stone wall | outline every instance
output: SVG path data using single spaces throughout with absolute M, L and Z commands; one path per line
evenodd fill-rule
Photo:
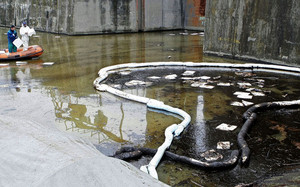
M 300 10 L 300 0 L 294 0 L 285 1 L 281 0 L 231 0 L 208 0 L 206 8 L 205 36 L 204 49 L 205 53 L 235 58 L 248 59 L 258 61 L 277 63 L 295 64 L 300 65 Z
M 200 16 L 200 12 L 204 10 L 205 0 L 195 1 L 197 0 L 107 0 L 21 0 L 3 0 L 0 3 L 0 26 L 9 26 L 14 23 L 17 27 L 21 26 L 22 21 L 26 20 L 30 26 L 33 26 L 36 30 L 73 35 L 84 34 L 116 33 L 125 32 L 150 31 L 156 30 L 191 29 L 203 30 L 203 16 Z

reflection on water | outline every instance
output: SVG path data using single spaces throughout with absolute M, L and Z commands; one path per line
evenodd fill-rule
M 229 60 L 208 57 L 202 58 L 202 38 L 198 36 L 181 36 L 176 32 L 163 32 L 109 35 L 79 36 L 70 37 L 66 36 L 56 37 L 52 34 L 38 33 L 39 37 L 31 38 L 30 44 L 40 44 L 46 52 L 38 59 L 26 60 L 27 64 L 20 65 L 13 61 L 6 67 L 0 67 L 0 114 L 11 116 L 18 116 L 48 125 L 55 125 L 62 130 L 91 140 L 103 153 L 110 155 L 122 145 L 142 146 L 156 148 L 164 141 L 164 129 L 171 124 L 181 122 L 177 117 L 165 112 L 147 109 L 144 105 L 119 98 L 107 93 L 100 93 L 94 90 L 92 83 L 97 76 L 99 69 L 110 65 L 133 62 L 168 61 L 215 61 L 224 62 Z M 200 152 L 217 147 L 216 142 L 227 140 L 233 142 L 233 148 L 236 148 L 236 135 L 238 131 L 231 133 L 216 131 L 215 127 L 223 122 L 238 126 L 242 124 L 241 114 L 247 109 L 230 106 L 230 102 L 236 100 L 232 93 L 240 90 L 237 86 L 227 87 L 220 87 L 216 86 L 218 81 L 230 82 L 236 85 L 238 81 L 246 81 L 256 84 L 255 80 L 260 78 L 265 80 L 264 89 L 272 92 L 265 97 L 255 97 L 251 102 L 258 103 L 265 101 L 298 99 L 300 92 L 299 77 L 288 76 L 268 73 L 259 73 L 247 78 L 237 75 L 232 71 L 212 71 L 208 69 L 197 69 L 197 76 L 221 76 L 221 80 L 210 83 L 216 87 L 210 90 L 194 88 L 187 83 L 179 79 L 174 81 L 158 80 L 150 87 L 121 87 L 125 92 L 156 99 L 172 106 L 181 108 L 189 113 L 192 117 L 192 123 L 184 132 L 182 136 L 174 140 L 170 150 L 177 153 L 197 158 Z M 172 185 L 194 185 L 198 184 L 231 186 L 243 182 L 247 183 L 257 179 L 268 171 L 273 160 L 264 160 L 262 155 L 258 154 L 252 156 L 253 161 L 249 168 L 242 168 L 238 166 L 232 170 L 228 171 L 208 173 L 185 165 L 163 162 L 158 169 L 160 180 Z M 251 149 L 262 149 L 266 155 L 269 151 L 264 148 L 265 143 L 276 144 L 275 136 L 283 130 L 288 133 L 285 140 L 279 143 L 283 146 L 289 144 L 288 148 L 300 142 L 296 137 L 297 126 L 287 129 L 291 124 L 282 125 L 275 123 L 270 128 L 262 122 L 266 126 L 260 135 L 265 137 L 266 141 L 255 135 L 255 144 L 251 145 Z M 136 79 L 146 81 L 148 76 L 161 76 L 176 73 L 179 77 L 186 69 L 169 69 L 164 68 L 145 71 L 137 71 L 127 75 L 116 74 L 109 77 L 107 83 L 124 85 L 126 81 Z M 0 49 L 5 48 L 7 43 L 5 33 L 7 29 L 0 29 Z M 293 159 L 299 150 L 290 153 L 289 159 Z M 299 121 L 298 116 L 291 112 L 293 121 Z M 144 165 L 146 161 L 143 159 L 133 164 Z M 51 66 L 44 66 L 43 62 L 56 62 Z M 269 120 L 267 116 L 263 116 L 262 121 Z M 168 34 L 175 33 L 175 36 Z M 293 140 L 288 139 L 293 136 Z

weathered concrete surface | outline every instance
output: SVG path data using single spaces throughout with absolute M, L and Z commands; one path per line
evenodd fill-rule
M 199 1 L 191 0 L 186 1 L 180 0 L 101 0 L 97 1 L 93 0 L 46 0 L 42 1 L 34 0 L 3 0 L 0 4 L 0 26 L 9 26 L 13 23 L 19 27 L 24 20 L 25 20 L 37 30 L 49 32 L 69 34 L 69 35 L 88 34 L 113 33 L 147 31 L 160 30 L 183 29 L 185 28 L 203 30 L 203 12 L 204 8 L 203 4 L 204 0 Z
M 235 58 L 249 59 L 275 63 L 283 63 L 300 65 L 300 23 L 299 19 L 300 15 L 300 1 L 296 0 L 285 1 L 279 0 L 267 0 L 263 1 L 255 0 L 228 0 L 224 1 L 214 0 L 208 0 L 206 8 L 205 36 L 204 51 L 207 54 L 213 54 L 223 56 L 227 56 Z
M 91 143 L 75 136 L 59 131 L 53 126 L 25 120 L 21 118 L 4 116 L 0 115 L 0 134 L 1 138 L 0 151 L 0 161 L 1 165 L 0 174 L 0 186 L 167 186 L 149 175 L 139 170 L 130 164 L 113 158 L 109 158 L 100 153 Z
M 183 3 L 183 10 L 184 8 L 183 17 L 183 25 L 184 29 L 197 30 L 204 30 L 205 22 L 205 14 L 206 0 L 184 0 Z

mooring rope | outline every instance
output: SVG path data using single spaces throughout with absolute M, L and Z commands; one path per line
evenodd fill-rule
M 190 115 L 183 110 L 166 105 L 162 102 L 157 100 L 139 96 L 134 95 L 118 90 L 107 85 L 102 83 L 108 76 L 109 74 L 113 73 L 118 70 L 124 69 L 139 68 L 162 67 L 172 67 L 177 66 L 187 68 L 198 68 L 202 67 L 215 68 L 232 68 L 249 69 L 253 71 L 257 70 L 270 71 L 280 71 L 280 73 L 293 74 L 300 74 L 300 68 L 287 66 L 264 64 L 242 64 L 220 63 L 204 63 L 182 62 L 151 62 L 149 63 L 132 63 L 115 65 L 106 67 L 101 69 L 98 73 L 99 77 L 94 81 L 94 86 L 97 90 L 101 91 L 105 91 L 120 97 L 134 101 L 146 104 L 148 107 L 163 110 L 180 115 L 184 120 L 179 124 L 174 124 L 168 127 L 165 131 L 165 142 L 159 147 L 149 165 L 143 166 L 142 165 L 141 170 L 149 174 L 154 178 L 158 179 L 156 168 L 165 152 L 166 148 L 167 150 L 171 144 L 174 137 L 180 135 L 186 126 L 187 127 L 191 120 Z M 250 151 L 244 137 L 255 118 L 256 118 L 255 113 L 252 113 L 247 119 L 247 120 L 242 128 L 246 125 L 244 131 L 239 133 L 238 141 L 245 141 L 239 144 L 242 154 L 245 154 L 242 158 L 242 161 L 246 162 L 248 160 Z M 230 164 L 231 163 L 236 163 L 231 160 Z M 246 159 L 245 155 L 248 157 Z

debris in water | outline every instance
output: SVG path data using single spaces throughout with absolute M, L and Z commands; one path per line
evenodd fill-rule
M 229 141 L 225 141 L 223 142 L 218 142 L 217 145 L 217 149 L 230 149 L 230 142 Z
M 46 66 L 50 66 L 54 64 L 54 62 L 44 62 L 43 65 Z
M 212 78 L 215 80 L 217 80 L 221 79 L 221 76 L 217 76 Z
M 242 100 L 243 105 L 245 106 L 249 106 L 254 104 L 254 103 Z
M 0 66 L 9 66 L 9 64 L 4 64 L 0 63 Z
M 194 36 L 198 35 L 198 33 L 191 33 L 190 35 Z
M 172 36 L 175 36 L 177 34 L 172 33 L 168 35 Z
M 60 36 L 55 36 L 56 39 L 60 38 Z
M 221 124 L 220 125 L 216 127 L 216 129 L 226 131 L 232 131 L 236 129 L 238 127 L 234 125 L 225 124 L 227 123 L 223 123 Z
M 257 96 L 265 96 L 265 94 L 261 92 L 253 92 L 255 91 L 251 92 L 252 95 Z
M 23 61 L 16 61 L 16 65 L 24 65 L 28 63 L 29 62 Z
M 146 78 L 156 80 L 161 78 L 162 77 L 154 76 L 150 76 L 152 77 L 148 77 Z
M 177 77 L 177 75 L 176 74 L 173 74 L 165 76 L 165 79 L 172 80 L 176 79 Z
M 153 83 L 149 82 L 146 82 L 138 80 L 132 80 L 130 81 L 125 83 L 125 85 L 129 87 L 131 86 L 144 85 L 149 86 Z
M 206 76 L 201 76 L 200 79 L 207 80 L 211 78 L 212 77 Z
M 221 82 L 216 85 L 218 86 L 231 86 L 231 83 L 223 83 Z
M 201 154 L 200 155 L 200 156 L 205 158 L 205 160 L 210 161 L 215 161 L 223 158 L 223 157 L 220 153 L 216 152 L 213 148 L 212 150 L 209 150 Z
M 235 102 L 237 101 L 233 102 L 229 105 L 236 106 L 244 106 L 243 103 L 239 102 Z
M 166 57 L 169 59 L 173 57 L 171 56 Z
M 120 75 L 126 76 L 124 75 L 128 75 L 132 72 L 128 70 L 125 71 L 118 72 L 120 73 Z
M 249 94 L 251 93 L 245 92 L 240 92 L 238 91 L 234 93 L 235 96 L 236 94 L 238 98 L 245 99 L 252 99 L 253 96 Z
M 32 36 L 35 38 L 39 38 L 41 36 L 37 35 Z
M 115 84 L 110 86 L 112 86 L 112 87 L 117 89 L 121 89 L 123 87 L 119 84 Z
M 249 86 L 247 87 L 253 86 L 249 83 L 245 82 L 240 82 L 236 84 L 240 85 L 238 86 L 244 87 Z
M 202 84 L 201 83 L 199 87 L 201 88 L 212 89 L 215 87 L 211 85 Z
M 195 74 L 195 71 L 186 71 L 181 75 L 184 76 L 191 76 Z

